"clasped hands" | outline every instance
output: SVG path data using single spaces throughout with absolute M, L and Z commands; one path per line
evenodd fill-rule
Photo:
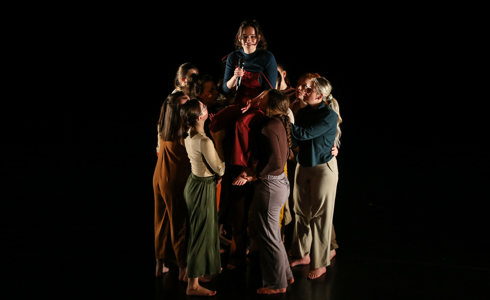
M 241 186 L 245 184 L 254 180 L 254 177 L 252 176 L 248 176 L 246 172 L 244 171 L 241 173 L 233 180 L 232 185 L 236 185 Z

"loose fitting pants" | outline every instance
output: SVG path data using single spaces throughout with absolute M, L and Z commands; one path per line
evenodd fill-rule
M 256 184 L 254 188 L 253 210 L 256 221 L 257 239 L 259 247 L 260 266 L 261 270 L 263 287 L 278 289 L 286 288 L 289 280 L 293 278 L 293 274 L 289 265 L 287 253 L 281 237 L 281 232 L 279 222 L 280 212 L 289 195 L 289 181 L 284 173 L 278 176 L 269 175 L 265 178 L 260 179 Z
M 332 231 L 332 225 L 336 193 L 338 178 L 338 171 L 336 158 L 334 156 L 329 162 L 311 167 L 303 167 L 298 162 L 296 169 L 293 196 L 294 202 L 295 224 L 291 250 L 294 257 L 302 258 L 310 253 L 311 265 L 314 269 L 330 265 L 330 254 Z

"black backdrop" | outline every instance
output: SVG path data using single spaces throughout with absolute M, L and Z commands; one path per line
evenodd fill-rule
M 484 105 L 486 98 L 478 92 L 485 78 L 475 71 L 482 67 L 479 18 L 476 10 L 451 11 L 444 7 L 388 7 L 388 13 L 379 7 L 322 8 L 309 4 L 281 10 L 277 7 L 191 11 L 143 7 L 102 7 L 66 10 L 62 16 L 39 15 L 28 25 L 16 23 L 27 46 L 16 48 L 24 59 L 15 74 L 28 75 L 30 84 L 24 84 L 13 101 L 21 112 L 13 129 L 11 119 L 7 118 L 2 163 L 8 192 L 2 209 L 7 251 L 6 266 L 16 291 L 27 290 L 35 283 L 26 281 L 26 274 L 52 279 L 49 284 L 35 285 L 36 289 L 51 290 L 52 284 L 60 283 L 59 292 L 70 293 L 82 284 L 86 291 L 103 291 L 132 282 L 131 292 L 152 290 L 153 250 L 153 210 L 152 177 L 155 163 L 156 123 L 162 101 L 171 90 L 175 73 L 181 62 L 192 61 L 204 73 L 222 76 L 221 58 L 233 50 L 233 39 L 239 24 L 244 18 L 256 18 L 262 26 L 272 52 L 286 67 L 293 82 L 304 72 L 317 72 L 330 79 L 344 119 L 342 145 L 339 156 L 340 179 L 334 220 L 339 240 L 347 247 L 363 246 L 377 255 L 402 259 L 414 254 L 420 259 L 434 264 L 463 257 L 470 266 L 490 268 L 486 254 L 490 248 L 484 229 L 488 228 L 484 206 L 489 197 L 486 187 L 489 178 Z M 454 21 L 454 15 L 464 15 L 469 21 L 465 27 Z

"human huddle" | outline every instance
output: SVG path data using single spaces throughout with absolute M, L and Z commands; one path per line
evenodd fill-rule
M 291 87 L 284 68 L 277 63 L 273 54 L 267 50 L 267 43 L 256 20 L 246 20 L 241 23 L 235 38 L 236 50 L 227 55 L 223 81 L 217 84 L 212 77 L 199 75 L 199 69 L 191 63 L 182 64 L 176 74 L 175 90 L 169 94 L 162 105 L 157 127 L 158 138 L 157 159 L 153 180 L 155 204 L 155 239 L 156 277 L 161 276 L 174 266 L 179 268 L 178 280 L 187 282 L 186 295 L 213 296 L 216 292 L 206 288 L 199 283 L 209 282 L 224 270 L 234 270 L 244 266 L 252 253 L 258 254 L 262 284 L 257 290 L 257 294 L 272 294 L 285 293 L 288 286 L 294 283 L 292 268 L 299 265 L 309 265 L 308 278 L 314 280 L 326 273 L 337 248 L 332 222 L 338 178 L 337 157 L 341 133 L 339 125 L 342 121 L 337 100 L 332 96 L 332 86 L 327 79 L 315 73 L 305 73 L 298 81 L 297 88 Z M 286 243 L 285 228 L 290 222 L 294 224 L 291 240 Z M 227 263 L 222 265 L 222 253 L 227 253 Z M 289 198 L 293 203 L 293 215 L 289 207 Z

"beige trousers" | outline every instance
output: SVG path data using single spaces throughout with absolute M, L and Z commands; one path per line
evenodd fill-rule
M 311 261 L 310 265 L 314 268 L 327 267 L 330 263 L 329 255 L 330 256 L 332 232 L 333 225 L 332 225 L 338 178 L 338 171 L 336 158 L 334 156 L 329 162 L 311 167 L 303 167 L 298 163 L 296 167 L 293 196 L 294 202 L 295 224 L 291 250 L 294 257 L 301 258 L 309 254 Z

